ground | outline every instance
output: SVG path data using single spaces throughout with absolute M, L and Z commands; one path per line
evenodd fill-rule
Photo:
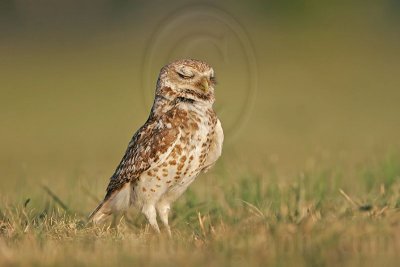
M 369 166 L 358 166 L 359 170 L 342 170 L 333 166 L 329 169 L 299 173 L 294 179 L 286 180 L 275 173 L 261 174 L 248 172 L 236 173 L 229 170 L 223 161 L 214 170 L 199 179 L 174 207 L 171 220 L 173 236 L 170 240 L 166 234 L 156 235 L 140 214 L 132 211 L 112 224 L 99 227 L 87 225 L 86 216 L 95 201 L 87 201 L 88 194 L 79 194 L 75 200 L 84 204 L 73 209 L 47 185 L 42 187 L 42 198 L 48 199 L 44 206 L 29 199 L 20 199 L 13 203 L 0 202 L 0 264 L 4 266 L 95 266 L 128 265 L 165 266 L 292 266 L 395 266 L 398 261 L 398 252 L 400 248 L 400 162 L 396 156 L 390 156 L 375 164 L 368 162 Z

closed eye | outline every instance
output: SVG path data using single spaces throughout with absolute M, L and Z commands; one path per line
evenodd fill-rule
M 210 77 L 210 80 L 214 86 L 215 84 L 216 86 L 217 82 L 216 77 L 215 76 L 211 76 L 213 77 Z
M 179 72 L 176 73 L 178 74 L 180 78 L 185 79 L 189 79 L 194 77 L 194 75 L 191 75 L 191 76 L 183 74 Z

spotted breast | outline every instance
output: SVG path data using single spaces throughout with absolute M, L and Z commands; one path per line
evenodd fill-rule
M 133 189 L 131 203 L 138 208 L 144 208 L 148 205 L 154 205 L 157 203 L 162 203 L 162 205 L 168 205 L 176 200 L 187 188 L 194 180 L 202 170 L 208 167 L 206 160 L 209 153 L 217 122 L 217 118 L 214 111 L 209 107 L 204 113 L 204 107 L 191 103 L 183 101 L 176 104 L 175 108 L 169 111 L 160 123 L 167 127 L 173 127 L 179 129 L 179 135 L 172 149 L 162 162 L 146 171 L 141 175 Z

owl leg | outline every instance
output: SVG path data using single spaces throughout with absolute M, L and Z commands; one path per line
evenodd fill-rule
M 168 223 L 168 217 L 170 209 L 170 205 L 167 203 L 163 202 L 159 202 L 156 207 L 160 218 L 162 222 L 166 228 L 169 236 L 171 237 L 172 236 L 170 227 Z
M 148 221 L 153 228 L 157 233 L 160 233 L 160 231 L 159 227 L 157 223 L 157 219 L 156 216 L 157 216 L 155 207 L 153 206 L 155 205 L 146 205 L 142 207 L 142 212 L 146 217 Z

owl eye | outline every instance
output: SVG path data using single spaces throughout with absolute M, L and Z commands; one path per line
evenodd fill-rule
M 215 76 L 211 76 L 210 79 L 210 80 L 214 86 L 215 84 L 216 86 L 217 82 L 216 77 Z
M 183 79 L 189 79 L 194 77 L 194 74 L 190 72 L 189 74 L 189 72 L 177 71 L 178 76 Z
M 184 79 L 188 79 L 193 77 L 193 74 L 192 76 L 188 76 L 180 73 L 178 71 L 177 75 L 178 74 L 180 78 Z

